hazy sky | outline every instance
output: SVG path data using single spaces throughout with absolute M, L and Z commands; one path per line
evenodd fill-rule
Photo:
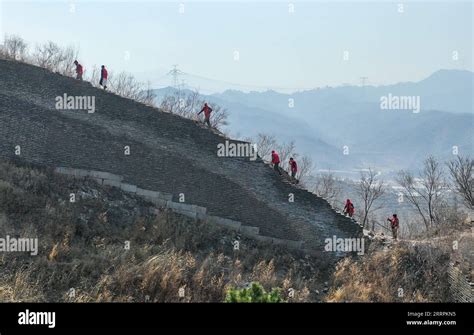
M 171 78 L 165 75 L 175 63 L 188 75 L 180 77 L 192 86 L 199 86 L 203 92 L 227 88 L 260 90 L 265 88 L 297 90 L 329 85 L 359 84 L 362 76 L 368 77 L 367 83 L 388 84 L 401 81 L 417 81 L 442 68 L 472 69 L 473 45 L 473 2 L 440 1 L 436 2 L 405 1 L 402 10 L 397 2 L 382 2 L 262 1 L 91 1 L 0 1 L 1 21 L 0 34 L 18 34 L 32 44 L 51 40 L 61 45 L 74 45 L 80 49 L 80 60 L 88 70 L 93 65 L 106 64 L 110 70 L 131 72 L 160 86 L 172 84 Z M 453 51 L 458 51 L 458 60 L 453 60 Z

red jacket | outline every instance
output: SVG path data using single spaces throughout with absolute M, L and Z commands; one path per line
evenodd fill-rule
M 76 72 L 77 74 L 81 74 L 82 76 L 83 72 L 83 68 L 81 64 L 77 64 L 76 67 Z
M 278 155 L 275 151 L 273 154 L 272 152 L 272 164 L 279 164 L 280 162 L 280 160 Z
M 398 217 L 393 217 L 388 220 L 391 222 L 391 226 L 392 228 L 397 227 L 398 229 L 399 223 Z
M 290 161 L 291 172 L 295 172 L 296 174 L 297 170 L 297 164 L 295 160 L 291 160 L 293 161 Z
M 204 112 L 206 118 L 209 118 L 210 114 L 211 114 L 212 110 L 209 106 L 205 105 L 202 109 L 199 114 L 202 112 Z
M 101 70 L 101 78 L 103 79 L 107 79 L 108 77 L 108 73 L 106 69 L 104 68 L 102 69 Z
M 348 201 L 347 201 L 345 206 L 344 209 L 346 211 L 349 213 L 354 213 L 355 209 L 354 211 L 354 206 L 350 200 Z

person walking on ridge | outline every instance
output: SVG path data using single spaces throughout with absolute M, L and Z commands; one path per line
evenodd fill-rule
M 398 239 L 398 237 L 399 221 L 397 215 L 398 214 L 393 214 L 392 218 L 389 218 L 386 220 L 390 221 L 390 225 L 391 225 L 393 239 L 396 240 Z
M 76 70 L 76 79 L 82 81 L 83 79 L 83 66 L 76 60 L 75 59 L 74 64 L 76 67 L 75 72 Z
M 205 120 L 204 122 L 209 126 L 207 127 L 211 127 L 210 120 L 210 115 L 213 110 L 209 107 L 207 103 L 204 103 L 204 105 L 200 112 L 197 114 L 200 115 L 203 111 L 205 116 Z
M 272 149 L 271 155 L 272 159 L 271 163 L 272 162 L 275 172 L 276 171 L 280 174 L 278 175 L 282 175 L 282 174 L 279 167 L 280 161 L 278 154 L 273 150 Z
M 108 73 L 104 65 L 102 65 L 101 68 L 101 75 L 99 83 L 103 88 L 105 91 L 107 88 Z
M 296 161 L 291 157 L 289 161 L 289 165 L 292 179 L 295 183 L 298 183 L 298 179 L 297 181 L 296 176 L 298 169 Z
M 350 199 L 347 199 L 346 202 L 344 209 L 344 214 L 348 215 L 352 218 L 353 214 L 354 216 L 355 209 L 353 204 Z

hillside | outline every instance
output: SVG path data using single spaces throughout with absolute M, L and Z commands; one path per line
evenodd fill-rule
M 289 287 L 294 290 L 293 301 L 321 301 L 328 288 L 324 286 L 333 270 L 323 259 L 306 255 L 283 247 L 262 244 L 237 232 L 214 226 L 205 221 L 191 219 L 155 205 L 139 196 L 131 194 L 115 187 L 101 185 L 90 178 L 76 178 L 55 173 L 52 169 L 26 164 L 13 164 L 0 161 L 0 237 L 38 238 L 38 255 L 22 252 L 4 252 L 0 261 L 0 302 L 222 302 L 228 289 L 232 287 L 244 287 L 254 280 L 268 288 L 279 287 L 287 299 Z M 74 202 L 69 201 L 71 192 L 77 195 Z M 233 247 L 236 240 L 240 243 L 238 251 Z
M 5 252 L 0 262 L 0 302 L 222 302 L 228 289 L 248 287 L 251 282 L 259 282 L 267 289 L 280 288 L 283 299 L 290 302 L 382 302 L 471 301 L 472 295 L 469 279 L 470 264 L 467 257 L 472 243 L 472 234 L 468 231 L 441 239 L 393 242 L 376 238 L 369 244 L 363 257 L 345 257 L 335 267 L 324 257 L 309 255 L 302 251 L 276 245 L 263 244 L 238 232 L 211 224 L 205 220 L 192 219 L 113 186 L 101 185 L 92 178 L 80 178 L 59 174 L 50 168 L 21 163 L 7 163 L 0 160 L 0 237 L 38 238 L 37 256 L 22 252 Z M 459 241 L 459 250 L 453 253 L 451 249 L 453 240 Z M 71 192 L 76 195 L 74 203 L 69 200 Z M 239 249 L 235 248 L 235 241 L 239 241 Z
M 302 251 L 276 245 L 263 244 L 238 232 L 181 215 L 114 186 L 101 185 L 92 178 L 77 178 L 56 173 L 52 169 L 23 163 L 8 163 L 0 161 L 0 236 L 38 238 L 38 255 L 19 252 L 5 252 L 0 261 L 0 302 L 222 302 L 228 289 L 248 287 L 251 282 L 259 282 L 267 289 L 280 288 L 283 299 L 290 302 L 381 302 L 472 301 L 472 290 L 465 274 L 469 274 L 470 266 L 467 259 L 472 243 L 472 235 L 468 232 L 439 240 L 403 241 L 397 244 L 377 239 L 368 244 L 364 257 L 344 257 L 335 267 L 323 257 L 309 255 Z M 459 240 L 459 252 L 452 253 L 450 249 L 453 239 Z M 70 193 L 76 194 L 75 202 L 70 201 Z M 235 249 L 235 241 L 239 241 L 239 248 Z
M 288 143 L 294 141 L 297 145 L 297 149 L 314 157 L 317 163 L 318 168 L 324 166 L 334 166 L 334 163 L 341 160 L 340 149 L 326 142 L 322 141 L 315 130 L 304 120 L 297 118 L 292 112 L 284 113 L 274 113 L 279 109 L 269 109 L 263 104 L 260 106 L 253 106 L 251 99 L 246 95 L 240 92 L 236 98 L 233 98 L 229 90 L 221 95 L 218 94 L 208 95 L 199 94 L 202 99 L 226 108 L 229 112 L 228 119 L 229 124 L 224 128 L 225 132 L 234 135 L 239 138 L 257 138 L 258 134 L 272 134 L 277 138 L 280 143 Z M 162 102 L 164 97 L 178 94 L 177 89 L 170 87 L 152 90 L 155 96 L 155 100 L 158 105 Z M 184 96 L 193 94 L 193 90 L 183 89 L 178 92 Z M 268 99 L 270 100 L 275 96 L 269 96 L 265 94 L 262 100 Z M 285 107 L 288 103 L 288 99 L 281 101 L 280 97 L 280 101 Z M 343 163 L 339 162 L 337 166 L 344 167 Z M 276 97 L 280 94 L 274 93 Z
M 231 90 L 201 97 L 206 100 L 226 107 L 230 110 L 228 133 L 239 134 L 244 138 L 261 132 L 276 136 L 280 142 L 295 141 L 298 150 L 312 157 L 317 169 L 344 170 L 349 177 L 351 172 L 371 166 L 390 175 L 401 169 L 415 169 L 427 155 L 433 155 L 442 160 L 449 160 L 452 155 L 452 147 L 456 145 L 460 153 L 467 154 L 474 153 L 472 129 L 474 121 L 472 98 L 474 73 L 468 71 L 448 70 L 441 70 L 418 82 L 399 83 L 385 86 L 352 86 L 330 87 L 288 94 L 271 91 L 246 93 L 241 91 Z M 410 110 L 381 110 L 380 99 L 389 95 L 419 97 L 420 113 L 414 113 Z M 170 87 L 154 91 L 159 98 L 173 91 Z M 343 146 L 348 146 L 350 151 L 349 155 L 342 155 Z M 290 98 L 294 107 L 289 107 Z
M 194 122 L 95 88 L 86 82 L 81 82 L 23 63 L 0 61 L 0 233 L 4 236 L 38 238 L 38 254 L 6 253 L 0 264 L 0 301 L 128 301 L 181 302 L 223 301 L 228 289 L 246 287 L 253 281 L 259 281 L 265 289 L 279 288 L 286 301 L 471 301 L 471 285 L 466 276 L 471 270 L 465 259 L 471 243 L 466 233 L 442 241 L 442 246 L 437 240 L 396 242 L 363 237 L 361 227 L 355 222 L 339 214 L 323 199 L 289 183 L 259 159 L 217 157 L 217 145 L 229 139 Z M 366 243 L 365 256 L 324 251 L 325 239 L 361 237 Z M 95 113 L 79 110 L 59 110 L 55 108 L 55 98 L 62 95 L 95 97 Z M 402 283 L 407 296 L 396 296 L 395 283 Z M 454 239 L 461 240 L 459 252 L 452 253 L 449 249 Z M 163 198 L 149 199 L 143 194 L 160 194 Z M 188 208 L 201 212 L 189 213 Z
M 0 83 L 0 151 L 2 157 L 52 167 L 69 167 L 110 172 L 124 177 L 124 182 L 143 188 L 171 194 L 174 202 L 184 195 L 185 203 L 206 207 L 209 214 L 239 221 L 247 225 L 258 227 L 262 235 L 289 240 L 304 241 L 305 248 L 316 253 L 321 252 L 325 238 L 335 235 L 339 237 L 355 237 L 361 234 L 360 226 L 334 211 L 326 201 L 302 189 L 296 188 L 285 182 L 260 160 L 252 161 L 241 158 L 216 157 L 217 145 L 225 140 L 222 136 L 196 125 L 193 121 L 176 116 L 97 89 L 85 82 L 79 82 L 30 65 L 0 60 Z M 95 96 L 96 112 L 91 114 L 83 110 L 55 110 L 55 98 L 65 94 L 75 96 Z M 21 146 L 21 155 L 15 155 L 15 146 Z M 124 149 L 127 145 L 130 149 L 130 155 L 124 155 Z M 288 202 L 290 192 L 294 195 L 294 202 Z

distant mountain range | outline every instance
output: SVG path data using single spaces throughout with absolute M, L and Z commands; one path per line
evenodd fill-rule
M 439 70 L 424 80 L 384 86 L 352 86 L 330 87 L 287 94 L 272 91 L 248 93 L 234 90 L 228 90 L 222 93 L 201 96 L 208 101 L 226 107 L 230 112 L 228 132 L 245 137 L 254 136 L 258 133 L 266 133 L 276 135 L 282 142 L 294 140 L 299 150 L 312 156 L 318 169 L 356 170 L 370 166 L 386 172 L 393 172 L 400 169 L 417 169 L 422 159 L 431 154 L 443 160 L 452 159 L 454 146 L 460 154 L 473 156 L 474 152 L 474 118 L 473 93 L 474 73 L 462 70 Z M 394 109 L 381 109 L 381 100 L 388 97 L 404 99 L 419 98 L 419 113 L 413 112 L 414 108 Z M 155 90 L 158 102 L 163 96 L 174 93 L 173 87 Z M 344 147 L 349 155 L 344 155 Z

